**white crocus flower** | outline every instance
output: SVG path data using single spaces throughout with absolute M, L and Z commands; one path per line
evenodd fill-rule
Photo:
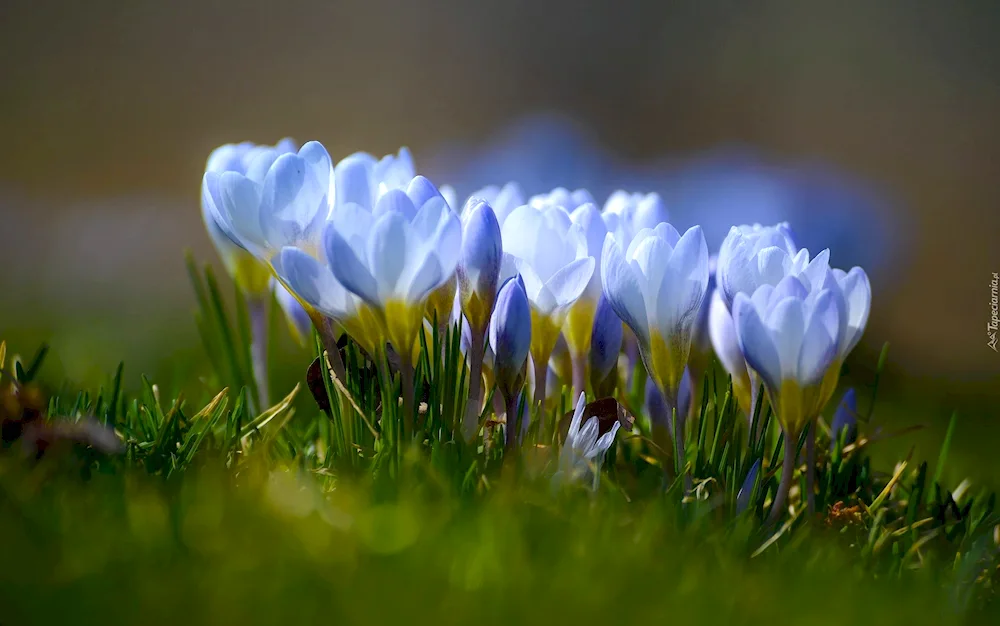
M 560 451 L 559 468 L 553 479 L 555 485 L 591 478 L 593 490 L 598 488 L 601 469 L 607 452 L 613 442 L 621 424 L 616 419 L 607 432 L 601 434 L 599 420 L 596 416 L 591 418 L 584 424 L 582 420 L 586 405 L 585 395 L 581 392 L 565 440 Z

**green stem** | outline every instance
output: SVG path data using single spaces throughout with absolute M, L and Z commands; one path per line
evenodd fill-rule
M 401 356 L 399 369 L 401 381 L 402 407 L 403 423 L 404 427 L 403 436 L 404 440 L 408 437 L 412 437 L 414 424 L 414 369 L 412 364 L 408 358 Z
M 816 506 L 815 497 L 815 493 L 816 451 L 815 447 L 816 431 L 816 419 L 813 419 L 809 426 L 805 444 L 806 448 L 806 480 L 807 502 L 809 515 L 815 513 Z

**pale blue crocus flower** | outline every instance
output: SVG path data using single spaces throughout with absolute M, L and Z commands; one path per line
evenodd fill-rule
M 549 192 L 541 194 L 537 194 L 528 199 L 528 204 L 540 210 L 555 207 L 560 207 L 571 213 L 579 207 L 585 204 L 593 204 L 594 200 L 589 191 L 585 189 L 578 189 L 571 191 L 562 187 L 557 187 Z
M 517 182 L 512 181 L 502 186 L 493 185 L 481 188 L 470 195 L 469 199 L 479 199 L 487 202 L 493 210 L 498 223 L 502 228 L 507 218 L 513 211 L 526 203 L 523 191 Z M 464 207 L 470 206 L 468 200 Z
M 202 215 L 208 232 L 228 272 L 245 297 L 250 325 L 250 349 L 253 374 L 256 383 L 258 408 L 263 409 L 269 402 L 267 367 L 267 304 L 270 288 L 271 271 L 265 260 L 256 255 L 233 229 L 231 223 L 222 216 L 222 211 L 231 200 L 232 182 L 252 177 L 262 185 L 266 169 L 261 164 L 270 163 L 282 155 L 295 152 L 295 143 L 286 138 L 274 146 L 259 146 L 248 142 L 224 145 L 213 151 L 207 161 L 202 183 L 201 200 Z
M 284 139 L 274 146 L 259 145 L 249 142 L 223 145 L 215 149 L 208 158 L 202 183 L 201 202 L 202 215 L 207 231 L 229 274 L 244 293 L 253 296 L 260 296 L 268 291 L 271 273 L 268 267 L 244 248 L 220 223 L 220 219 L 216 216 L 221 199 L 219 195 L 218 177 L 227 172 L 245 175 L 251 163 L 260 155 L 266 153 L 281 154 L 295 151 L 296 147 L 292 139 Z
M 678 406 L 681 383 L 687 367 L 698 314 L 706 294 L 709 270 L 707 245 L 700 227 L 692 227 L 682 236 L 669 224 L 661 223 L 654 229 L 641 229 L 624 252 L 612 233 L 607 236 L 603 252 L 602 273 L 604 294 L 618 315 L 636 336 L 640 354 L 649 374 L 671 406 Z M 682 462 L 684 458 L 684 416 L 679 415 L 674 438 L 675 453 Z M 663 443 L 663 429 L 654 429 L 654 435 Z M 690 486 L 690 476 L 685 479 L 686 488 Z
M 838 295 L 833 289 L 821 288 L 811 292 L 798 276 L 787 276 L 775 286 L 762 285 L 750 296 L 739 292 L 734 303 L 733 320 L 741 350 L 749 365 L 760 375 L 777 418 L 792 441 L 796 441 L 804 426 L 817 415 L 822 407 L 821 387 L 828 370 L 836 361 L 839 347 L 844 335 L 843 311 L 838 302 Z
M 798 439 L 804 428 L 813 424 L 826 400 L 823 396 L 824 381 L 833 366 L 837 365 L 838 352 L 846 334 L 845 311 L 842 294 L 831 279 L 810 292 L 800 276 L 788 275 L 775 286 L 764 284 L 750 296 L 738 292 L 733 305 L 733 318 L 741 350 L 751 368 L 760 375 L 773 410 L 784 431 L 785 452 L 782 475 L 769 518 L 773 522 L 780 516 L 792 481 Z M 813 508 L 813 472 L 808 458 L 807 493 L 810 509 Z M 806 457 L 815 448 L 811 434 Z
M 500 227 L 488 202 L 472 198 L 463 212 L 463 229 L 461 249 L 457 268 L 458 288 L 457 303 L 468 324 L 468 330 L 463 328 L 463 336 L 468 333 L 468 351 L 470 371 L 469 399 L 465 420 L 465 434 L 468 440 L 474 436 L 481 405 L 480 398 L 482 371 L 488 325 L 495 304 L 503 258 L 503 250 Z
M 324 232 L 324 248 L 334 277 L 351 293 L 357 296 L 376 312 L 383 333 L 378 342 L 388 341 L 404 360 L 412 364 L 412 353 L 421 327 L 427 300 L 431 293 L 452 279 L 458 262 L 462 233 L 461 222 L 441 196 L 428 191 L 429 181 L 415 176 L 405 190 L 391 188 L 380 196 L 372 211 L 354 202 L 339 204 Z M 454 299 L 449 302 L 449 312 Z
M 669 400 L 675 402 L 689 355 L 698 315 L 708 285 L 708 256 L 707 247 L 700 227 L 692 227 L 682 237 L 670 224 L 662 223 L 655 228 L 640 230 L 627 249 L 623 250 L 613 235 L 608 234 L 603 251 L 602 270 L 604 294 L 618 315 L 637 337 L 641 354 L 648 371 Z
M 609 196 L 602 210 L 602 215 L 608 231 L 614 234 L 622 249 L 627 249 L 632 240 L 638 232 L 644 229 L 654 229 L 659 223 L 669 223 L 669 213 L 660 195 L 654 192 L 647 194 L 617 190 Z
M 568 212 L 559 206 L 539 210 L 527 204 L 510 213 L 502 228 L 503 250 L 516 259 L 517 270 L 521 274 L 531 306 L 532 316 L 532 343 L 531 352 L 535 375 L 535 404 L 543 403 L 546 395 L 544 382 L 549 361 L 569 309 L 583 294 L 589 283 L 595 268 L 595 261 L 588 253 L 586 236 L 579 224 L 574 224 Z
M 808 250 L 798 250 L 788 223 L 780 223 L 774 226 L 763 227 L 759 224 L 736 226 L 732 227 L 721 245 L 717 260 L 717 285 L 727 306 L 731 310 L 737 293 L 752 294 L 759 287 L 766 284 L 774 286 L 788 274 L 803 272 L 810 261 Z
M 595 259 L 595 269 L 586 288 L 579 298 L 568 310 L 563 328 L 563 332 L 572 362 L 573 391 L 577 393 L 585 391 L 587 356 L 591 351 L 591 337 L 593 333 L 595 316 L 602 294 L 601 275 L 599 269 L 605 238 L 608 232 L 600 211 L 594 203 L 588 202 L 577 207 L 569 214 L 573 223 L 579 225 L 584 234 L 587 246 L 587 254 Z

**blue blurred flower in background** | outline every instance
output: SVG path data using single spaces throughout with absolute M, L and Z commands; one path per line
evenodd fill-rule
M 684 226 L 701 224 L 710 250 L 716 251 L 732 224 L 791 222 L 799 246 L 815 250 L 834 247 L 842 264 L 863 266 L 874 275 L 886 269 L 890 259 L 899 264 L 900 225 L 890 223 L 889 199 L 870 183 L 816 161 L 777 161 L 750 147 L 730 145 L 687 156 L 671 153 L 642 162 L 625 159 L 606 148 L 581 124 L 554 113 L 537 113 L 517 119 L 480 146 L 448 144 L 422 160 L 431 179 L 450 181 L 462 198 L 480 188 L 516 180 L 527 198 L 558 188 L 587 188 L 600 206 L 616 189 L 659 193 L 670 213 L 671 223 Z

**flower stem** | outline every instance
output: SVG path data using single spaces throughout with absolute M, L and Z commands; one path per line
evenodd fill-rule
M 810 423 L 805 445 L 806 447 L 806 480 L 807 502 L 809 515 L 815 513 L 816 504 L 815 499 L 815 477 L 816 451 L 815 447 L 816 431 L 816 419 L 813 419 Z
M 545 355 L 545 358 L 536 358 L 532 354 L 532 359 L 534 371 L 534 382 L 535 386 L 533 400 L 533 404 L 542 408 L 542 415 L 544 415 L 544 403 L 546 399 L 546 384 L 547 380 L 549 355 Z
M 400 360 L 401 393 L 402 397 L 403 435 L 404 439 L 413 435 L 414 417 L 414 368 L 409 358 L 403 357 Z
M 342 383 L 346 384 L 346 369 L 343 362 L 333 329 L 331 321 L 327 318 L 323 318 L 314 322 L 318 331 L 332 371 L 335 377 Z
M 505 451 L 513 450 L 516 444 L 519 426 L 517 411 L 519 394 L 511 394 L 511 397 L 504 398 L 505 404 Z
M 463 433 L 467 442 L 472 442 L 477 435 L 479 418 L 482 407 L 482 371 L 485 343 L 485 331 L 473 330 L 469 352 L 470 377 L 469 382 L 469 392 L 463 427 Z
M 247 309 L 250 326 L 250 351 L 252 372 L 257 390 L 258 411 L 262 411 L 269 407 L 268 346 L 268 324 L 267 315 L 268 299 L 260 296 L 247 296 Z
M 767 521 L 768 524 L 773 524 L 778 521 L 785 509 L 785 505 L 791 486 L 796 459 L 795 458 L 796 454 L 797 436 L 793 433 L 786 431 L 784 433 L 784 454 L 781 477 L 774 500 Z
M 580 394 L 586 392 L 586 372 L 588 361 L 588 353 L 572 354 L 572 380 L 573 398 L 578 398 Z
M 685 416 L 678 413 L 675 407 L 672 411 L 672 417 L 671 424 L 673 428 L 673 435 L 677 465 L 677 471 L 683 474 L 684 488 L 685 495 L 691 492 L 693 485 L 690 473 L 686 470 L 685 431 Z

